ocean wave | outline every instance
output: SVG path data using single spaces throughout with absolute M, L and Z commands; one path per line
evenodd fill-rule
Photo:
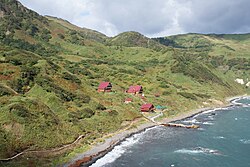
M 238 101 L 246 99 L 247 100 L 249 100 L 250 98 L 248 97 L 242 97 L 237 99 L 236 99 L 230 102 L 235 105 L 243 105 L 243 107 L 246 107 L 250 105 L 248 104 L 244 104 L 244 102 L 242 103 Z
M 141 134 L 136 134 L 131 137 L 128 138 L 119 145 L 115 146 L 112 150 L 103 157 L 99 159 L 93 164 L 89 167 L 100 167 L 113 162 L 120 157 L 126 152 L 127 152 L 127 149 L 131 147 L 135 144 L 140 140 L 140 135 L 141 137 L 143 133 L 139 133 Z
M 235 107 L 236 106 L 230 106 L 226 107 L 221 107 L 212 109 L 205 111 L 200 114 L 201 115 L 211 114 L 211 113 L 215 115 L 217 115 L 215 113 L 216 111 L 220 111 L 229 110 Z
M 223 136 L 216 136 L 212 138 L 216 139 L 225 139 L 225 137 Z
M 99 159 L 93 164 L 89 167 L 101 167 L 105 165 L 113 162 L 124 154 L 125 152 L 128 153 L 129 151 L 128 149 L 132 147 L 132 146 L 140 141 L 140 140 L 144 135 L 146 133 L 156 128 L 159 128 L 159 126 L 153 126 L 155 127 L 148 128 L 144 131 L 140 133 L 135 134 L 132 136 L 128 138 L 127 138 L 122 142 L 118 145 L 116 146 L 109 152 L 103 157 Z
M 189 154 L 196 154 L 203 153 L 203 151 L 199 150 L 193 150 L 185 149 L 181 149 L 174 152 L 176 153 Z
M 204 125 L 213 125 L 215 123 L 209 122 L 203 122 Z
M 201 113 L 194 115 L 193 118 L 195 118 L 201 115 L 203 113 Z
M 186 123 L 193 123 L 200 124 L 202 122 L 200 122 L 196 119 L 191 119 L 189 120 L 185 120 L 181 122 Z
M 212 109 L 210 110 L 208 110 L 201 113 L 203 114 L 208 114 L 217 110 L 219 109 Z
M 210 120 L 214 120 L 214 116 L 213 115 L 209 115 L 208 117 Z
M 250 144 L 250 140 L 244 139 L 240 139 L 239 141 L 244 144 Z
M 235 105 L 241 105 L 243 103 L 237 102 L 243 99 L 245 98 L 238 98 L 230 102 Z
M 249 108 L 250 104 L 242 104 L 242 107 L 245 108 Z
M 221 155 L 221 153 L 217 150 L 215 150 L 207 148 L 199 147 L 194 147 L 196 148 L 188 149 L 184 149 L 176 150 L 175 153 L 188 154 L 193 155 L 200 154 L 215 155 Z

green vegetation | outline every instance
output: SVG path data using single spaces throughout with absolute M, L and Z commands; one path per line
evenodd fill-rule
M 125 32 L 113 38 L 109 38 L 98 32 L 91 30 L 77 27 L 64 20 L 51 17 L 43 17 L 32 11 L 27 9 L 15 0 L 2 0 L 0 4 L 0 13 L 4 13 L 0 20 L 0 151 L 0 159 L 9 157 L 24 150 L 34 150 L 54 148 L 73 142 L 80 135 L 87 135 L 81 142 L 81 147 L 74 150 L 85 150 L 93 143 L 105 135 L 116 131 L 124 127 L 124 123 L 140 117 L 139 108 L 142 103 L 141 97 L 129 95 L 124 93 L 130 85 L 138 84 L 143 86 L 145 97 L 144 101 L 163 106 L 167 106 L 168 110 L 164 113 L 164 117 L 172 117 L 177 114 L 199 107 L 206 107 L 214 105 L 216 101 L 222 101 L 225 97 L 243 94 L 250 90 L 235 82 L 236 77 L 247 80 L 250 74 L 250 61 L 249 57 L 250 41 L 249 34 L 243 35 L 213 35 L 191 34 L 153 39 L 148 38 L 136 32 Z M 44 166 L 44 164 L 53 164 L 55 159 L 62 163 L 74 154 L 69 152 L 58 157 L 38 158 L 33 157 L 26 161 L 25 157 L 3 164 L 7 166 L 27 166 L 27 162 L 36 166 Z M 101 81 L 110 81 L 113 85 L 113 91 L 109 93 L 97 93 L 97 87 Z M 133 98 L 133 102 L 129 104 L 123 104 L 124 98 Z

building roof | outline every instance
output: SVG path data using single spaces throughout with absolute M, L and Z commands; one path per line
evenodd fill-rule
M 130 86 L 127 92 L 129 93 L 133 93 L 140 92 L 140 91 L 142 88 L 142 86 L 138 85 L 134 86 Z
M 101 82 L 99 85 L 98 89 L 104 89 L 110 85 L 108 84 L 112 84 L 109 82 Z
M 125 101 L 131 101 L 132 103 L 133 99 L 131 98 L 126 98 Z
M 141 107 L 141 109 L 151 109 L 149 108 L 154 107 L 154 105 L 150 103 L 146 103 L 148 104 L 143 104 Z

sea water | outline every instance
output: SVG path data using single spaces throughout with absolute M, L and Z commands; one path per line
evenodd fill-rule
M 195 124 L 200 125 L 200 129 L 190 129 L 166 127 L 160 126 L 148 129 L 144 132 L 132 136 L 123 141 L 120 145 L 115 146 L 111 151 L 91 165 L 91 167 L 142 167 L 250 167 L 250 98 L 246 98 L 234 102 L 237 106 L 208 111 L 190 118 L 184 120 L 178 121 L 178 123 L 189 124 Z

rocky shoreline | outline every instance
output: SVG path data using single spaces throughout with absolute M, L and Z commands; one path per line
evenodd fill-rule
M 118 145 L 127 138 L 135 134 L 140 133 L 151 127 L 157 126 L 159 126 L 151 122 L 148 123 L 144 124 L 143 124 L 137 127 L 117 134 L 111 137 L 106 139 L 105 142 L 98 144 L 94 146 L 89 150 L 81 154 L 80 154 L 68 163 L 63 165 L 65 167 L 79 167 L 80 165 L 84 167 L 84 166 L 88 166 L 103 156 L 108 152 L 112 150 L 116 145 Z M 227 102 L 214 107 L 202 108 L 194 110 L 193 111 L 181 114 L 173 118 L 166 118 L 161 121 L 161 122 L 168 123 L 192 117 L 196 115 L 204 112 L 209 110 L 213 110 L 217 108 L 224 108 L 234 106 L 238 104 L 234 104 L 234 101 L 247 97 L 247 95 L 242 95 L 244 96 L 239 96 L 228 98 L 224 101 Z

